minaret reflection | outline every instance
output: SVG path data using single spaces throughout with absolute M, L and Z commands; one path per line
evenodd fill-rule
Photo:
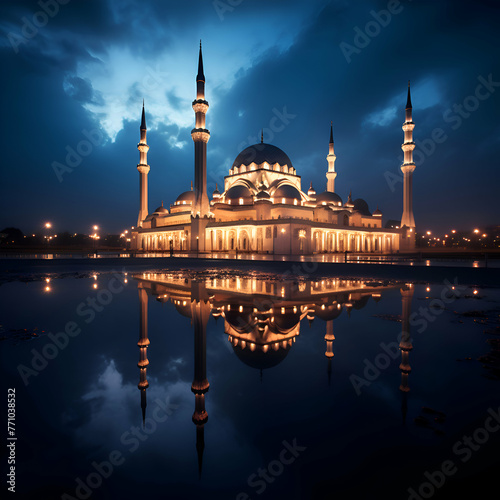
M 402 392 L 402 411 L 403 421 L 406 421 L 407 407 L 407 394 L 410 390 L 408 383 L 408 379 L 411 368 L 409 362 L 409 353 L 413 348 L 411 341 L 410 328 L 411 303 L 414 292 L 413 284 L 407 284 L 401 289 L 402 307 L 402 325 L 401 340 L 399 345 L 401 352 L 401 363 L 399 367 L 401 371 L 401 382 L 400 389 Z
M 141 283 L 138 284 L 138 289 L 140 305 L 140 334 L 138 344 L 140 351 L 140 358 L 138 364 L 140 371 L 140 381 L 138 385 L 141 392 L 141 404 L 143 423 L 144 427 L 147 402 L 146 394 L 146 390 L 149 386 L 146 372 L 149 361 L 147 357 L 147 349 L 150 343 L 148 336 L 148 297 L 147 292 L 143 287 Z
M 198 458 L 199 477 L 201 477 L 204 446 L 204 426 L 208 419 L 208 415 L 205 409 L 205 394 L 209 389 L 209 383 L 206 376 L 206 327 L 210 313 L 210 303 L 204 282 L 191 281 L 191 315 L 194 328 L 194 379 L 192 383 L 191 389 L 195 396 L 195 410 L 192 417 L 192 421 L 196 426 L 196 446 Z

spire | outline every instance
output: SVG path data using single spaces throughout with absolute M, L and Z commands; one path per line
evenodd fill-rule
M 407 98 L 406 109 L 411 109 L 412 107 L 411 99 L 410 88 L 410 79 L 408 82 L 408 91 Z
M 263 129 L 261 129 L 261 143 L 263 143 Z
M 193 191 L 193 181 L 191 181 L 191 191 Z
M 198 73 L 196 79 L 197 81 L 201 81 L 205 82 L 205 79 L 203 67 L 202 48 L 201 41 L 200 39 L 199 59 L 198 68 Z
M 144 104 L 144 100 L 143 98 L 142 116 L 141 124 L 140 129 L 143 130 L 147 130 L 146 124 L 145 111 Z
M 329 143 L 332 144 L 334 143 L 333 136 L 333 122 L 331 121 L 330 138 L 330 139 Z

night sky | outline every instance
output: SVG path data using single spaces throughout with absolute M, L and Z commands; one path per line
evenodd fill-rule
M 265 141 L 285 150 L 302 179 L 302 187 L 306 192 L 311 180 L 318 193 L 326 188 L 329 127 L 333 120 L 337 173 L 336 190 L 345 201 L 351 189 L 354 198 L 365 198 L 373 212 L 379 205 L 386 219 L 400 219 L 402 213 L 401 150 L 407 82 L 411 80 L 415 142 L 414 211 L 418 231 L 462 229 L 499 223 L 498 211 L 500 123 L 499 1 L 374 0 L 340 1 L 259 0 L 181 1 L 123 0 L 57 0 L 40 1 L 14 0 L 2 2 L 0 9 L 2 92 L 0 227 L 15 226 L 26 233 L 37 232 L 49 220 L 57 231 L 88 232 L 95 223 L 105 232 L 120 232 L 136 223 L 139 206 L 138 144 L 142 99 L 146 105 L 149 152 L 149 210 L 172 203 L 180 193 L 189 189 L 194 169 L 194 150 L 191 135 L 199 42 L 202 38 L 208 103 L 207 126 L 211 132 L 208 154 L 209 197 L 218 181 L 220 187 L 240 149 L 259 141 L 262 127 Z M 68 151 L 80 151 L 80 158 L 68 157 Z

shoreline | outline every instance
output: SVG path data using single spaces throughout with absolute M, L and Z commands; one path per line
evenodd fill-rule
M 92 271 L 102 272 L 111 271 L 139 272 L 157 270 L 168 271 L 208 271 L 225 270 L 240 271 L 244 273 L 259 272 L 276 274 L 280 277 L 346 277 L 386 279 L 424 283 L 436 283 L 455 282 L 466 285 L 494 287 L 500 286 L 500 268 L 444 266 L 436 265 L 429 266 L 421 265 L 353 262 L 337 263 L 310 261 L 275 261 L 232 259 L 209 259 L 184 257 L 110 258 L 28 259 L 0 259 L 0 280 L 4 282 L 12 280 L 16 275 L 21 276 L 28 274 L 66 273 Z

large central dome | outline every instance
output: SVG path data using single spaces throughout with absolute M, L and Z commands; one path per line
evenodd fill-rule
M 242 165 L 249 166 L 252 162 L 259 165 L 265 162 L 269 163 L 271 166 L 277 163 L 282 166 L 286 165 L 290 168 L 293 167 L 289 157 L 279 148 L 270 144 L 262 143 L 257 143 L 241 151 L 234 161 L 231 167 L 239 167 Z

